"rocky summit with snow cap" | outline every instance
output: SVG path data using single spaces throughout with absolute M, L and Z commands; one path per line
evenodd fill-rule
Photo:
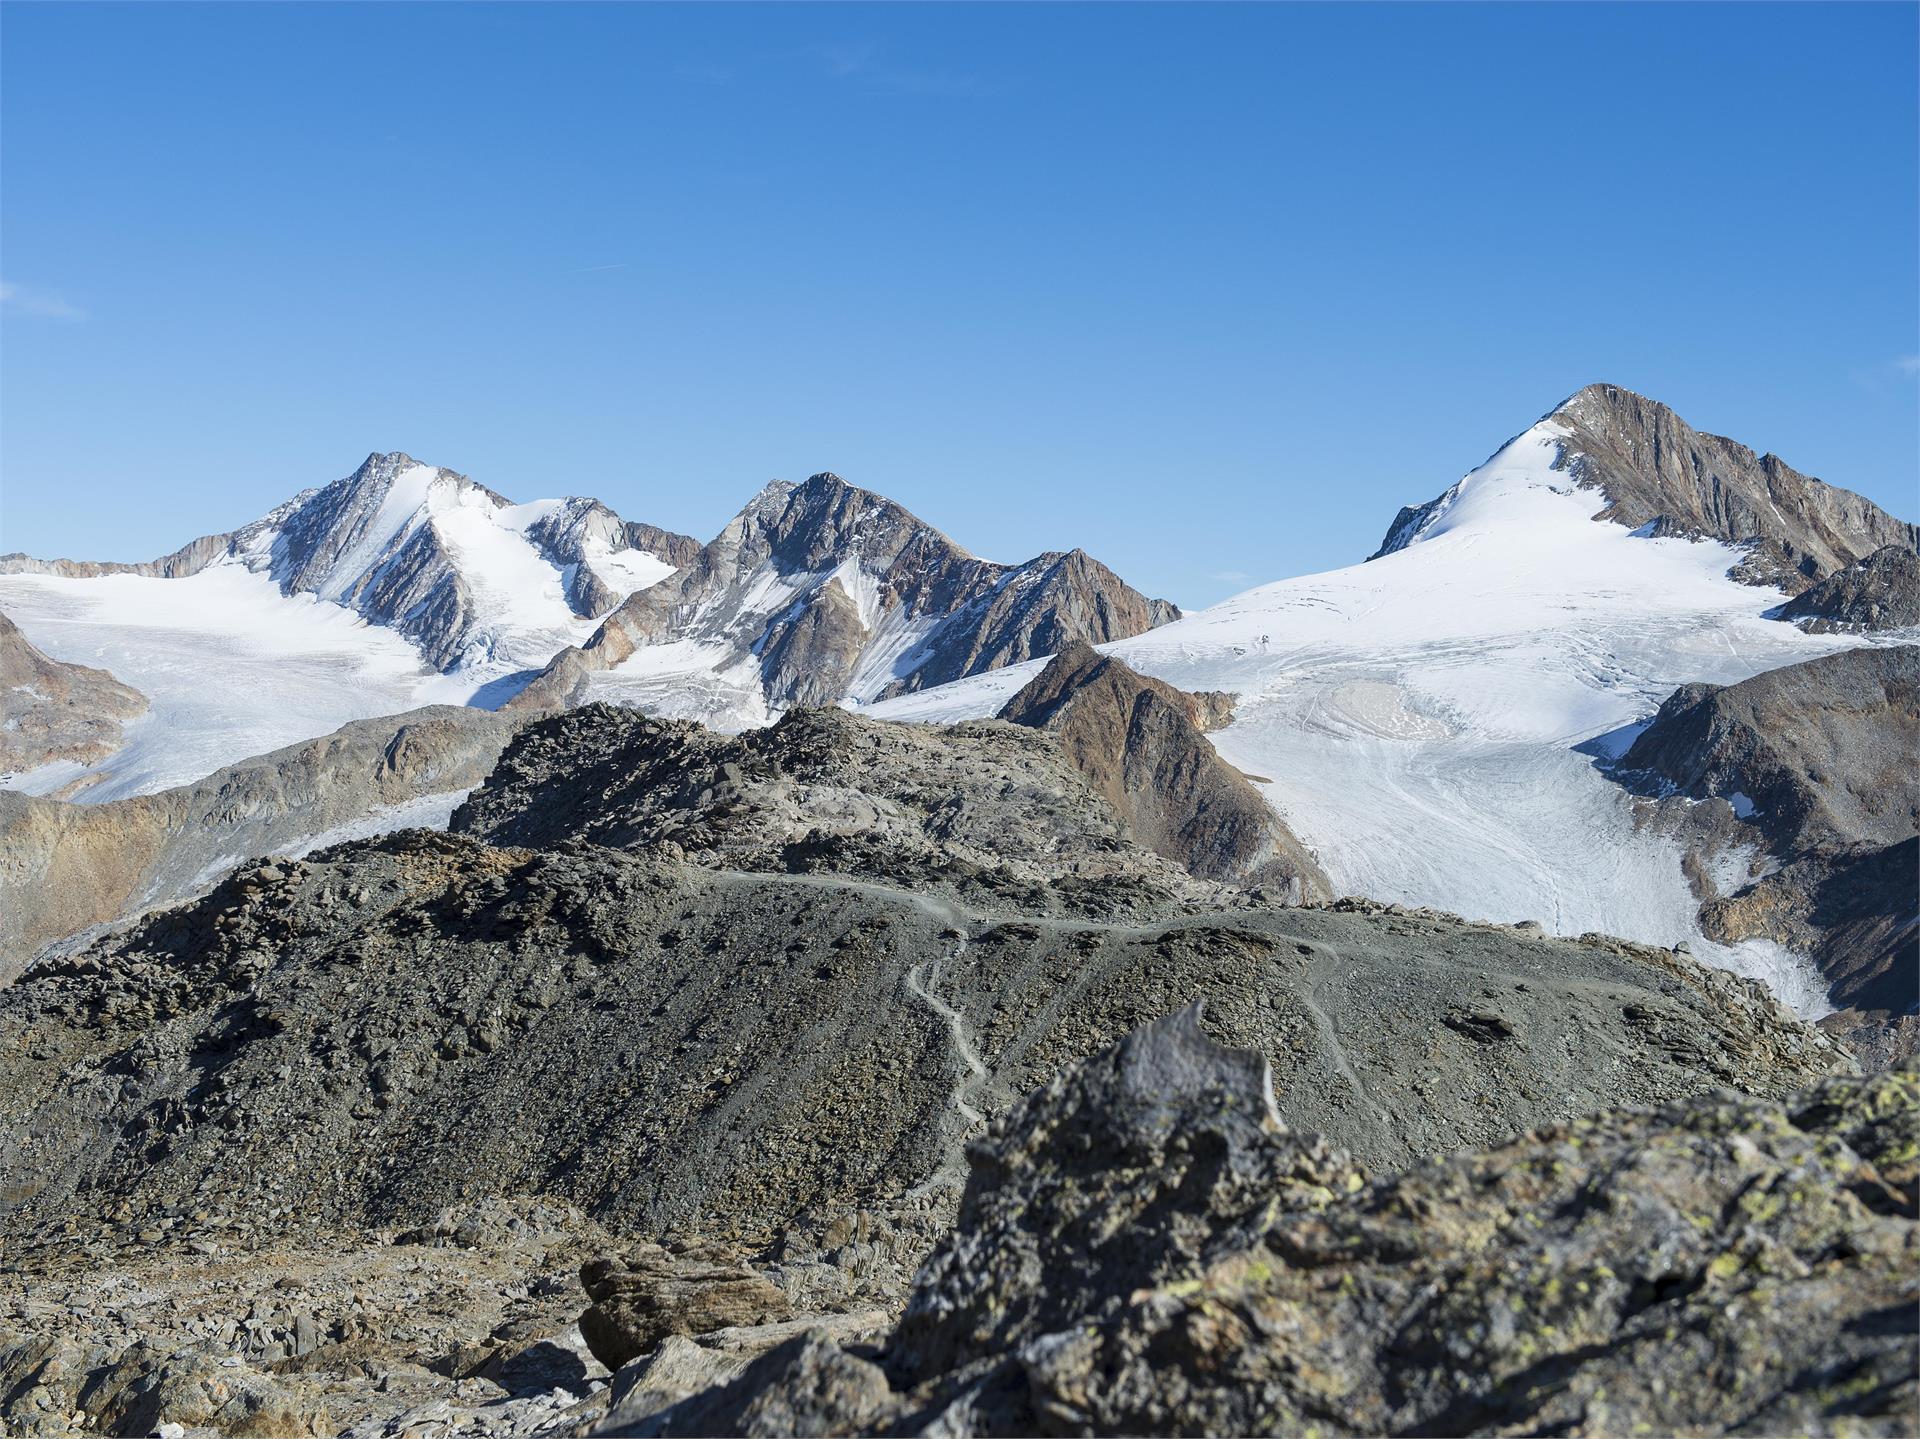
M 1920 551 L 1920 526 L 1900 521 L 1861 496 L 1800 473 L 1771 453 L 1760 455 L 1735 441 L 1695 430 L 1668 407 L 1613 384 L 1588 385 L 1550 412 L 1535 428 L 1551 437 L 1558 452 L 1554 465 L 1605 498 L 1593 519 L 1620 524 L 1651 537 L 1713 538 L 1745 548 L 1747 554 L 1733 572 L 1746 583 L 1780 587 L 1796 594 L 1884 546 Z M 1374 559 L 1393 553 L 1428 533 L 1457 495 L 1458 486 L 1430 502 L 1400 510 Z
M 1177 606 L 1141 595 L 1084 552 L 1049 553 L 1013 567 L 978 559 L 890 500 L 821 472 L 798 486 L 776 481 L 750 502 L 700 554 L 667 581 L 630 597 L 583 646 L 559 655 L 515 703 L 542 706 L 609 698 L 736 729 L 797 703 L 862 702 L 915 691 L 1055 652 L 1076 641 L 1104 644 L 1180 618 Z
M 352 475 L 298 495 L 240 530 L 198 539 L 174 554 L 142 565 L 39 560 L 17 555 L 0 558 L 0 574 L 46 574 L 69 579 L 118 575 L 175 579 L 191 577 L 217 563 L 236 562 L 270 577 L 284 596 L 307 595 L 343 606 L 410 639 L 434 668 L 443 670 L 495 661 L 536 666 L 573 636 L 579 620 L 595 618 L 634 588 L 665 576 L 694 545 L 690 539 L 643 525 L 629 525 L 593 500 L 551 500 L 519 505 L 454 471 L 422 464 L 403 452 L 373 453 Z

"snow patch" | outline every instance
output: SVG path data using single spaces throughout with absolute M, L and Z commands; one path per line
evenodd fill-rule
M 122 798 L 194 781 L 228 764 L 327 733 L 348 722 L 416 707 L 440 681 L 407 640 L 311 594 L 283 595 L 273 580 L 238 563 L 221 563 L 190 577 L 167 579 L 120 575 L 81 580 L 29 574 L 0 577 L 0 605 L 34 644 L 57 659 L 104 668 L 150 698 L 150 710 L 123 724 L 123 747 L 94 766 L 46 766 L 10 781 L 12 787 L 43 795 L 91 779 L 74 797 L 84 803 Z
M 473 790 L 469 788 L 420 796 L 397 804 L 382 806 L 357 819 L 341 823 L 298 843 L 275 850 L 276 855 L 303 858 L 319 850 L 353 840 L 372 838 L 404 829 L 422 829 L 445 830 L 455 812 Z

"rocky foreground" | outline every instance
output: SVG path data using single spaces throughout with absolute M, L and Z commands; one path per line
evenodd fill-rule
M 1275 1113 L 1271 1075 L 1259 1054 L 1215 1047 L 1192 1009 L 1139 1031 L 1036 1091 L 978 1142 L 957 1225 L 918 1276 L 903 1317 L 878 1344 L 847 1346 L 822 1335 L 796 1335 L 727 1382 L 661 1408 L 647 1381 L 668 1351 L 620 1373 L 603 1434 L 1684 1433 L 1908 1433 L 1916 1410 L 1916 1178 L 1920 1173 L 1920 1080 L 1912 1071 L 1828 1082 L 1778 1102 L 1714 1095 L 1649 1111 L 1610 1111 L 1379 1180 L 1323 1138 L 1288 1131 Z
M 772 1243 L 750 1248 L 682 1233 L 660 1243 L 614 1236 L 567 1205 L 485 1202 L 406 1231 L 341 1232 L 303 1247 L 180 1240 L 208 1216 L 161 1218 L 113 1251 L 102 1225 L 13 1251 L 0 1274 L 0 1417 L 8 1434 L 499 1435 L 1792 1433 L 1907 1434 L 1920 1396 L 1914 1319 L 1920 1305 L 1920 1073 L 1832 1079 L 1772 1101 L 1716 1092 L 1649 1109 L 1609 1110 L 1379 1178 L 1341 1147 L 1283 1124 L 1266 1059 L 1209 1040 L 1196 1005 L 1064 1070 L 1007 1111 L 973 1144 L 957 1220 L 907 1284 L 927 1240 L 864 1210 L 809 1215 Z

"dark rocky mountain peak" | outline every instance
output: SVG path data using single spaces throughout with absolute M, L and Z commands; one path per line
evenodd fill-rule
M 564 705 L 584 698 L 592 674 L 622 665 L 641 648 L 685 640 L 720 647 L 715 669 L 757 660 L 765 705 L 775 710 L 797 703 L 886 698 L 1056 652 L 1077 640 L 1105 644 L 1180 617 L 1176 606 L 1140 594 L 1083 551 L 1052 552 L 1013 567 L 979 559 L 895 502 L 823 471 L 798 484 L 770 483 L 675 576 L 628 599 L 584 646 L 561 654 L 517 702 L 529 706 Z

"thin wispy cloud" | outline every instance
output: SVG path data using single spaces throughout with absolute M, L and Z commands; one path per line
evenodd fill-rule
M 621 270 L 628 267 L 627 261 L 579 268 L 574 272 L 581 274 Z
M 0 307 L 22 314 L 44 318 L 83 322 L 87 317 L 87 312 L 54 293 L 8 282 L 0 281 Z
M 979 78 L 969 73 L 920 70 L 891 63 L 881 47 L 871 43 L 843 43 L 811 47 L 806 54 L 822 67 L 830 78 L 860 84 L 872 89 L 904 94 L 961 96 L 976 93 L 980 88 Z
M 858 45 L 826 45 L 815 47 L 812 52 L 825 66 L 829 74 L 837 78 L 845 78 L 860 74 L 871 67 L 876 52 L 871 44 Z
M 774 72 L 799 73 L 872 91 L 909 95 L 960 97 L 979 93 L 985 88 L 980 78 L 972 73 L 922 69 L 895 62 L 883 45 L 865 40 L 813 44 L 796 50 L 736 57 L 727 63 L 690 60 L 676 61 L 672 67 L 674 77 L 693 84 L 722 87 L 757 78 L 764 81 Z
M 1243 583 L 1253 578 L 1249 573 L 1237 570 L 1226 570 L 1213 573 L 1210 577 L 1216 581 L 1224 583 Z
M 1920 354 L 1899 354 L 1876 365 L 1851 371 L 1850 378 L 1854 384 L 1871 393 L 1887 394 L 1920 380 Z

